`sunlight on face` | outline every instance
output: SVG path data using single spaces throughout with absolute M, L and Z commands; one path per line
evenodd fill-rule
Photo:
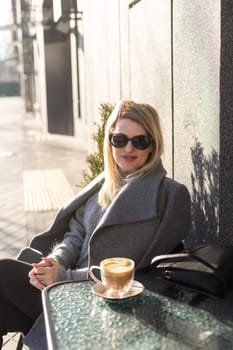
M 125 147 L 120 148 L 116 148 L 112 146 L 112 151 L 113 157 L 116 163 L 120 169 L 123 173 L 130 173 L 135 171 L 139 169 L 144 165 L 147 160 L 149 155 L 152 150 L 152 146 L 150 146 L 146 149 L 142 150 L 139 150 L 134 147 L 130 140 Z M 146 131 L 142 125 L 129 119 L 125 118 L 126 119 L 120 119 L 117 123 L 113 132 L 116 133 L 120 133 L 125 134 L 128 138 L 132 138 L 138 135 L 147 135 Z

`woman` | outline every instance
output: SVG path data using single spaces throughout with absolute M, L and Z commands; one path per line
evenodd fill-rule
M 155 255 L 172 252 L 188 234 L 190 222 L 190 196 L 185 186 L 166 177 L 166 173 L 161 162 L 161 156 L 163 152 L 163 139 L 158 115 L 154 108 L 147 104 L 142 104 L 131 101 L 123 101 L 116 106 L 106 124 L 104 147 L 104 172 L 100 175 L 80 192 L 73 201 L 59 211 L 53 224 L 48 231 L 38 235 L 31 241 L 31 247 L 23 250 L 19 255 L 18 260 L 6 259 L 0 261 L 0 331 L 2 335 L 10 331 L 20 331 L 25 334 L 29 331 L 37 317 L 42 312 L 41 297 L 41 291 L 47 286 L 57 281 L 66 280 L 83 280 L 88 279 L 88 266 L 99 264 L 102 259 L 115 256 L 124 256 L 135 260 L 136 269 L 141 269 L 149 265 Z

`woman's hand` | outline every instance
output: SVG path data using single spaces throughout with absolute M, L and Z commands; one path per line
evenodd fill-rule
M 31 271 L 30 271 L 28 275 L 30 280 L 30 282 L 33 286 L 42 291 L 45 287 L 53 283 L 57 282 L 58 270 L 59 272 L 60 265 L 58 261 L 53 258 L 47 257 L 43 257 L 41 262 L 39 263 L 33 263 L 32 266 L 33 267 Z

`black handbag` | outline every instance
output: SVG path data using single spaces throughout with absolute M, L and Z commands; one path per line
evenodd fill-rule
M 166 279 L 203 294 L 219 296 L 220 297 L 224 297 L 233 284 L 233 246 L 226 246 L 210 244 L 205 244 L 184 250 L 182 252 L 174 254 L 160 255 L 153 258 L 151 264 L 152 269 L 156 269 Z

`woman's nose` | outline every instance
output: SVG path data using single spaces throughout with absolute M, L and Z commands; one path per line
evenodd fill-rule
M 125 147 L 125 151 L 129 152 L 133 150 L 134 148 L 134 147 L 131 140 L 129 140 Z

